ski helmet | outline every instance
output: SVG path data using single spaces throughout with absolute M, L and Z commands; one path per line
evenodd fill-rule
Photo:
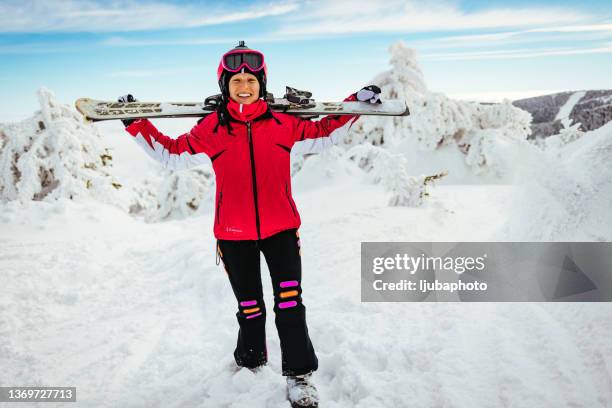
M 227 98 L 229 97 L 229 81 L 232 76 L 237 73 L 250 73 L 256 77 L 260 86 L 260 96 L 265 98 L 266 93 L 267 68 L 264 59 L 264 55 L 259 51 L 250 49 L 246 46 L 244 41 L 239 41 L 239 45 L 225 53 L 222 57 L 217 70 L 217 74 L 218 82 L 222 95 Z

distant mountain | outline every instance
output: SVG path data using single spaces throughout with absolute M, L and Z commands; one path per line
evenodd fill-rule
M 558 133 L 563 128 L 577 123 L 581 123 L 580 130 L 587 131 L 597 129 L 612 120 L 612 90 L 589 90 L 591 91 L 566 92 L 523 99 L 514 101 L 513 105 L 531 113 L 533 117 L 532 128 L 533 132 L 531 137 L 546 137 Z

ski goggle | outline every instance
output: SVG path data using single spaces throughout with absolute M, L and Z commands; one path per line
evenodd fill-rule
M 238 50 L 236 51 L 231 51 L 223 55 L 221 63 L 224 69 L 233 73 L 240 71 L 244 66 L 253 72 L 257 72 L 263 69 L 265 67 L 263 54 L 258 51 L 252 50 Z

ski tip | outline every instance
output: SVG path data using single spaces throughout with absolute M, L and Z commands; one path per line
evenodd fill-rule
M 77 99 L 75 102 L 75 107 L 78 112 L 86 119 L 87 119 L 87 117 L 84 112 L 82 107 L 83 101 L 82 97 L 81 99 Z
M 75 107 L 78 112 L 82 115 L 86 123 L 87 122 L 93 122 L 95 121 L 91 118 L 87 116 L 85 106 L 91 103 L 92 100 L 89 98 L 80 98 L 75 101 Z
M 393 116 L 409 116 L 410 114 L 410 110 L 406 102 L 404 102 L 403 107 L 404 107 L 404 111 L 401 113 Z
M 407 103 L 404 100 L 403 102 L 403 106 L 404 110 L 401 114 L 395 115 L 398 116 L 409 116 L 410 114 L 410 110 Z

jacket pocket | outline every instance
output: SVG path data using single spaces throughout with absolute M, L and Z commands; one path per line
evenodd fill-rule
M 286 196 L 290 206 L 294 215 L 294 217 L 297 216 L 297 212 L 295 208 L 292 200 L 288 190 L 288 183 L 286 183 Z

